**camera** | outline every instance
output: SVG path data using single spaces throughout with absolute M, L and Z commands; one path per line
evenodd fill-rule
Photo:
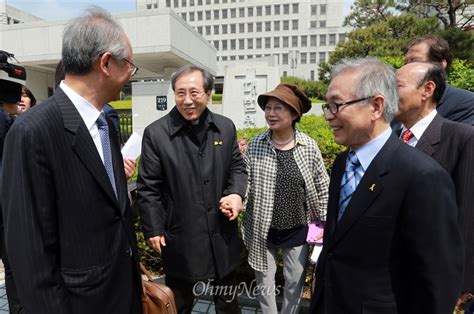
M 24 67 L 18 65 L 12 64 L 8 62 L 9 59 L 14 58 L 14 55 L 5 51 L 1 50 L 0 51 L 0 71 L 3 71 L 7 73 L 11 81 L 18 80 L 24 81 L 22 82 L 16 82 L 22 84 L 26 79 L 26 71 Z M 0 78 L 6 80 L 10 80 L 4 76 L 6 75 L 0 75 Z

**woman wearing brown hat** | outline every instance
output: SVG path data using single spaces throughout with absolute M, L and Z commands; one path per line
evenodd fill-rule
M 274 294 L 281 291 L 281 287 L 275 287 L 276 259 L 276 249 L 282 249 L 283 255 L 285 285 L 283 289 L 284 295 L 281 313 L 297 313 L 303 286 L 308 253 L 308 245 L 306 241 L 309 222 L 325 221 L 328 196 L 329 180 L 320 151 L 315 141 L 294 126 L 311 107 L 311 102 L 296 86 L 288 84 L 279 84 L 274 90 L 258 97 L 258 104 L 264 110 L 269 129 L 253 138 L 247 147 L 246 159 L 249 178 L 243 225 L 244 242 L 249 252 L 248 261 L 251 267 L 255 270 L 256 280 L 260 288 L 259 299 L 263 313 L 278 313 Z

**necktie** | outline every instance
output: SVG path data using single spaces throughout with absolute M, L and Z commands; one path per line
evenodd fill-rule
M 341 181 L 339 208 L 337 221 L 339 222 L 343 215 L 345 210 L 363 175 L 363 169 L 354 151 L 350 151 L 347 157 L 345 171 Z
M 401 138 L 404 143 L 408 144 L 410 140 L 410 139 L 414 137 L 414 135 L 411 131 L 407 129 L 408 130 L 405 130 L 402 134 Z
M 105 118 L 105 114 L 102 112 L 96 122 L 97 124 L 100 138 L 102 147 L 104 162 L 104 166 L 116 196 L 117 196 L 113 167 L 111 149 L 109 135 L 109 131 L 107 122 Z

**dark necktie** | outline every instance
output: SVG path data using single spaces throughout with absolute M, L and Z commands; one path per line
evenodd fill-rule
M 410 140 L 410 139 L 414 137 L 414 135 L 411 131 L 407 129 L 408 130 L 405 130 L 402 134 L 401 138 L 404 143 L 408 144 Z
M 110 142 L 108 125 L 104 113 L 102 112 L 96 122 L 98 127 L 99 134 L 101 142 L 104 161 L 104 166 L 115 194 L 117 196 L 113 167 L 111 149 Z
M 345 171 L 341 181 L 339 208 L 339 210 L 337 219 L 338 223 L 342 217 L 344 213 L 346 208 L 350 201 L 352 196 L 356 189 L 363 175 L 363 169 L 354 151 L 350 151 L 347 157 Z

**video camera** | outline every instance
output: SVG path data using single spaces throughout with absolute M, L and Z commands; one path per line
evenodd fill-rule
M 26 71 L 24 67 L 15 64 L 9 63 L 9 59 L 15 59 L 14 55 L 0 49 L 0 104 L 15 104 L 20 101 L 21 97 L 21 93 L 22 87 L 25 83 L 26 79 Z
M 16 79 L 24 81 L 22 82 L 16 82 L 21 84 L 22 83 L 26 80 L 26 71 L 24 67 L 17 65 L 9 63 L 7 60 L 11 58 L 14 59 L 14 55 L 2 50 L 0 50 L 0 70 L 1 70 L 7 73 L 9 78 Z M 4 75 L 1 75 L 0 78 L 8 80 L 9 79 L 4 78 Z

